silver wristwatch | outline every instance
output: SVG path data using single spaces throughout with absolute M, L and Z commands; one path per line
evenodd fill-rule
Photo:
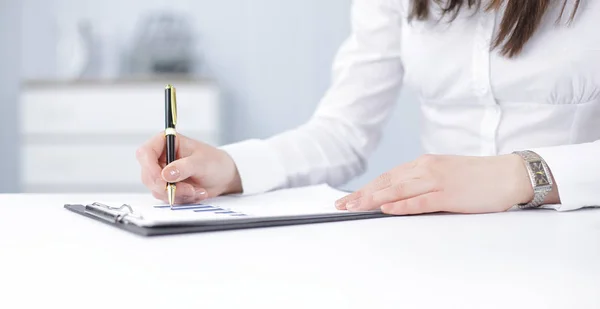
M 522 209 L 531 208 L 536 208 L 542 205 L 543 202 L 548 193 L 552 190 L 553 183 L 552 182 L 552 177 L 549 169 L 545 161 L 536 153 L 532 151 L 517 151 L 513 153 L 522 157 L 525 163 L 534 192 L 534 199 L 529 203 L 517 205 Z

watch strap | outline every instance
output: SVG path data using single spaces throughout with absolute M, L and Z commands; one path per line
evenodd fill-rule
M 525 151 L 516 151 L 512 153 L 519 155 L 524 160 L 534 193 L 534 198 L 530 202 L 523 204 L 519 204 L 518 206 L 523 209 L 533 208 L 537 208 L 541 206 L 549 192 L 552 190 L 552 176 L 550 175 L 550 171 L 546 163 L 541 156 L 532 151 L 527 150 Z M 540 176 L 545 180 L 541 184 L 536 180 Z

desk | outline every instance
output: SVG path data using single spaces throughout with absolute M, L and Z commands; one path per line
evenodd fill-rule
M 96 200 L 99 196 L 71 195 L 0 195 L 0 308 L 121 308 L 600 308 L 600 210 L 584 210 L 573 212 L 535 211 L 482 215 L 437 215 L 378 219 L 361 221 L 149 238 L 143 238 L 76 215 L 62 208 L 63 203 Z M 127 202 L 131 195 L 102 197 Z

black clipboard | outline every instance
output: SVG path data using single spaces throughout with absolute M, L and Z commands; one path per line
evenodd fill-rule
M 90 205 L 72 204 L 63 205 L 66 209 L 75 213 L 89 218 L 132 233 L 143 236 L 159 236 L 207 232 L 245 229 L 320 223 L 381 218 L 390 216 L 379 211 L 373 212 L 348 212 L 329 214 L 317 214 L 294 216 L 266 217 L 255 217 L 243 218 L 232 220 L 208 220 L 192 222 L 184 224 L 180 224 L 153 226 L 138 226 L 127 221 L 127 216 L 136 216 L 131 206 L 127 205 L 123 205 L 119 207 L 115 207 L 98 203 L 88 204 Z

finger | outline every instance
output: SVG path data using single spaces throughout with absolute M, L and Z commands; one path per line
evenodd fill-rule
M 392 171 L 381 174 L 373 181 L 368 184 L 362 188 L 336 201 L 335 204 L 336 208 L 341 210 L 348 209 L 348 204 L 355 201 L 358 201 L 371 194 L 372 192 L 381 188 L 385 188 L 391 185 L 393 176 Z
M 382 205 L 399 201 L 416 197 L 425 194 L 433 192 L 436 190 L 435 182 L 430 179 L 414 179 L 398 183 L 395 183 L 387 187 L 364 196 L 359 199 L 351 201 L 346 206 L 348 210 L 355 211 L 366 211 L 380 208 Z
M 183 158 L 175 161 L 165 167 L 161 172 L 161 176 L 164 181 L 173 183 L 183 181 L 193 176 L 197 178 L 203 178 L 203 163 L 201 159 L 198 155 Z
M 136 151 L 136 157 L 141 167 L 142 173 L 142 181 L 150 190 L 154 190 L 155 186 L 160 185 L 160 178 L 161 169 L 159 164 L 159 160 L 165 143 L 159 143 L 163 141 L 162 135 L 157 135 L 151 139 Z
M 419 177 L 419 172 L 413 167 L 417 166 L 413 163 L 409 163 L 400 166 L 388 172 L 382 174 L 373 181 L 357 191 L 342 198 L 336 201 L 335 205 L 337 209 L 347 209 L 347 204 L 353 201 L 359 200 L 377 191 L 390 187 L 394 183 L 402 182 L 414 179 Z
M 166 189 L 166 182 L 162 179 L 161 174 L 161 169 L 142 169 L 141 175 L 142 183 L 151 191 L 158 191 Z
M 160 157 L 164 151 L 165 145 L 166 145 L 164 133 L 159 133 L 154 136 L 139 148 L 136 154 L 139 162 L 143 165 L 146 163 L 152 163 L 157 164 Z
M 176 184 L 175 204 L 183 204 L 196 203 L 201 201 L 207 198 L 207 191 L 202 188 L 194 188 L 190 183 L 181 182 Z M 154 190 L 152 193 L 154 197 L 164 202 L 168 202 L 168 198 L 166 188 L 161 189 L 163 190 Z
M 429 213 L 438 212 L 442 210 L 442 201 L 441 196 L 438 192 L 434 192 L 399 201 L 393 203 L 385 204 L 381 207 L 382 212 L 387 214 L 398 215 L 409 215 Z
M 187 205 L 200 203 L 194 197 L 190 196 L 186 196 L 176 195 L 176 197 L 174 201 L 174 205 Z M 170 203 L 169 202 L 167 197 L 164 193 L 155 191 L 153 191 L 152 194 L 154 197 L 166 204 Z

